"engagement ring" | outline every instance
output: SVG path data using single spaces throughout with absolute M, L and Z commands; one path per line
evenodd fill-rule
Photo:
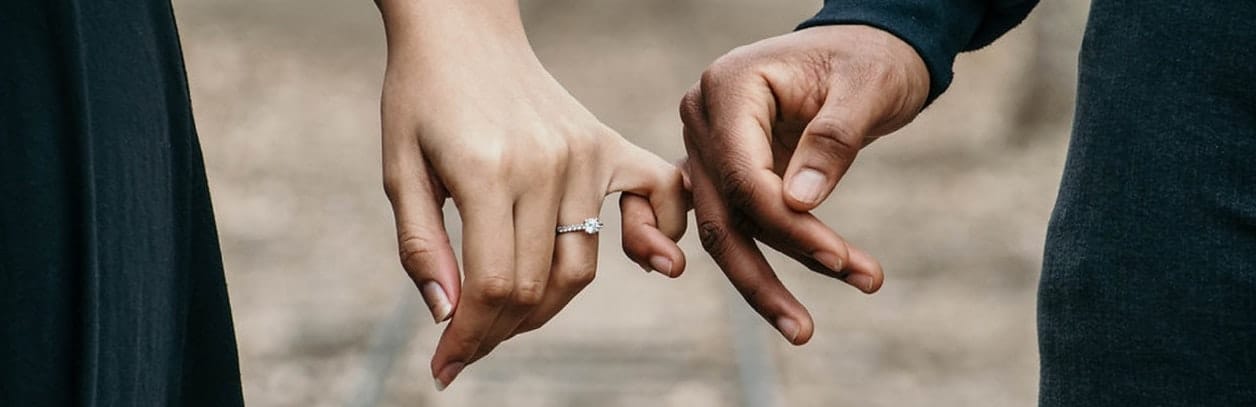
M 587 234 L 592 235 L 599 233 L 604 224 L 597 218 L 587 218 L 582 223 L 567 225 L 561 225 L 556 228 L 557 234 L 572 232 L 582 231 Z

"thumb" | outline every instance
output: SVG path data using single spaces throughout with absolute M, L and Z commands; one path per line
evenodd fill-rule
M 850 98 L 835 98 L 831 93 L 824 105 L 804 130 L 784 176 L 786 188 L 785 201 L 791 209 L 806 212 L 820 205 L 831 193 L 853 162 L 858 152 L 870 139 L 873 117 L 854 106 Z

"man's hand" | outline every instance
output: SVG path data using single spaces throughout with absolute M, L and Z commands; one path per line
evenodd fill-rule
M 809 212 L 829 196 L 862 147 L 910 122 L 922 108 L 929 90 L 929 74 L 922 60 L 911 46 L 890 34 L 868 26 L 841 25 L 810 28 L 737 48 L 714 62 L 703 74 L 700 83 L 684 96 L 680 109 L 689 159 L 685 168 L 692 191 L 702 244 L 749 303 L 793 344 L 803 344 L 811 338 L 814 324 L 806 308 L 782 285 L 754 242 L 758 240 L 802 263 L 815 272 L 838 278 L 868 294 L 880 289 L 884 276 L 875 258 L 852 246 Z

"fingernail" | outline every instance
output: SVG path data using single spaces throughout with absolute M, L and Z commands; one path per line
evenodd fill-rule
M 844 266 L 842 259 L 834 253 L 830 252 L 818 252 L 813 255 L 814 259 L 834 272 L 840 272 Z
M 466 365 L 462 362 L 455 362 L 447 365 L 434 377 L 435 385 L 437 391 L 442 391 L 446 389 L 463 369 Z
M 859 274 L 851 273 L 844 279 L 847 283 L 859 289 L 865 293 L 871 293 L 873 288 L 874 280 L 872 277 L 864 274 Z
M 439 323 L 449 318 L 450 314 L 452 313 L 453 307 L 448 297 L 442 287 L 436 281 L 427 281 L 421 285 L 421 293 L 429 307 L 435 322 Z
M 792 320 L 786 317 L 781 317 L 776 320 L 776 328 L 792 343 L 794 343 L 799 333 L 800 329 L 798 324 Z
M 671 272 L 673 264 L 672 261 L 662 256 L 654 256 L 649 259 L 650 267 L 666 275 L 671 276 Z
M 797 200 L 801 202 L 813 204 L 819 201 L 826 180 L 824 174 L 812 169 L 803 169 L 794 175 L 790 182 L 789 188 L 789 193 Z

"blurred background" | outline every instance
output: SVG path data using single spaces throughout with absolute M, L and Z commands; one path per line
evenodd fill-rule
M 439 333 L 398 263 L 391 215 L 380 183 L 378 103 L 385 54 L 382 29 L 375 6 L 367 0 L 175 0 L 196 114 L 218 218 L 238 336 L 247 403 L 254 406 L 896 406 L 1033 406 L 1037 392 L 1035 293 L 1044 235 L 1063 163 L 1072 109 L 1076 59 L 1088 1 L 1044 2 L 1028 22 L 991 47 L 959 57 L 952 89 L 910 126 L 866 149 L 835 195 L 817 212 L 844 236 L 880 258 L 888 277 L 882 292 L 869 297 L 777 256 L 770 260 L 817 320 L 817 331 L 809 345 L 791 347 L 747 308 L 703 251 L 692 229 L 682 244 L 689 255 L 689 270 L 677 281 L 642 272 L 620 254 L 614 200 L 601 214 L 612 227 L 602 235 L 598 280 L 545 328 L 512 340 L 469 369 L 446 392 L 435 392 L 427 363 Z M 787 32 L 819 9 L 819 0 L 522 0 L 525 22 L 540 59 L 592 112 L 633 141 L 671 160 L 683 156 L 676 102 L 709 62 L 736 46 Z M 455 232 L 457 214 L 446 211 Z

